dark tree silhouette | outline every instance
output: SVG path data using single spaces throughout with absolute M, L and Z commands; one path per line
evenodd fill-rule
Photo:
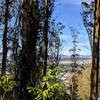
M 9 0 L 5 0 L 5 6 L 6 4 L 5 8 L 5 12 L 4 17 L 5 15 L 4 22 L 5 23 L 4 27 L 3 40 L 3 50 L 2 63 L 2 75 L 5 75 L 6 71 L 6 67 L 7 53 L 8 50 L 7 45 L 7 40 L 8 26 L 8 21 L 9 17 L 8 19 L 9 15 Z

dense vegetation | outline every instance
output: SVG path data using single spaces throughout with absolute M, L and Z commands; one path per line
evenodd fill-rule
M 90 83 L 90 89 L 85 95 L 89 97 L 84 97 L 80 98 L 81 93 L 79 93 L 82 89 L 82 87 L 79 89 L 80 84 L 78 84 L 79 78 L 83 73 L 84 67 L 83 67 L 79 70 L 75 68 L 79 65 L 76 62 L 76 58 L 78 59 L 79 55 L 76 53 L 77 45 L 75 44 L 76 40 L 74 40 L 74 48 L 70 50 L 74 53 L 71 57 L 73 58 L 74 62 L 72 68 L 73 69 L 71 73 L 72 75 L 71 80 L 71 83 L 68 89 L 66 86 L 67 83 L 64 83 L 61 78 L 62 70 L 61 72 L 62 68 L 59 63 L 60 59 L 61 43 L 60 35 L 63 34 L 62 31 L 65 27 L 61 22 L 56 22 L 56 20 L 52 18 L 52 15 L 56 5 L 55 3 L 58 1 L 52 0 L 0 0 L 0 32 L 1 36 L 0 39 L 2 39 L 2 48 L 1 46 L 2 51 L 0 54 L 2 58 L 2 63 L 0 71 L 0 100 L 77 100 L 81 99 L 86 100 L 90 99 L 91 100 L 95 100 L 100 97 L 99 92 L 99 82 L 100 84 L 99 70 L 100 64 L 99 66 L 100 48 L 100 0 L 96 0 L 92 2 L 89 4 L 85 2 L 82 2 L 82 12 L 81 14 L 83 18 L 83 23 L 87 31 L 91 48 L 92 58 L 92 68 L 88 68 L 91 73 L 90 78 L 91 76 Z M 67 90 L 70 90 L 70 94 L 67 93 Z M 89 16 L 92 16 L 90 20 L 89 21 Z

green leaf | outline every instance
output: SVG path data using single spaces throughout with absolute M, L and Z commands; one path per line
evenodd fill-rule
M 81 4 L 86 7 L 89 8 L 91 6 L 86 2 L 82 2 Z
M 5 92 L 9 92 L 13 90 L 16 85 L 18 85 L 18 82 L 14 81 L 14 80 L 11 76 L 7 75 L 3 76 L 0 78 L 0 85 L 4 90 Z

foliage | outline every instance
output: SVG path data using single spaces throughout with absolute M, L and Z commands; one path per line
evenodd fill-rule
M 56 20 L 52 19 L 51 20 L 49 24 L 50 24 L 50 25 L 48 37 L 48 51 L 49 57 L 48 58 L 50 59 L 48 59 L 50 63 L 49 62 L 50 66 L 50 67 L 54 67 L 55 65 L 59 63 L 60 57 L 60 53 L 62 46 L 62 41 L 60 37 L 63 33 L 62 31 L 65 27 L 61 22 L 57 23 Z
M 59 32 L 63 29 L 64 25 L 63 27 L 60 22 L 58 25 L 55 21 L 54 24 L 54 28 L 53 27 L 51 32 L 49 32 L 51 29 L 51 20 L 51 16 L 54 9 L 54 6 L 55 0 L 48 0 L 50 1 L 44 0 L 34 0 L 36 1 L 30 0 L 4 0 L 0 1 L 0 24 L 2 31 L 1 29 L 2 42 L 5 44 L 1 47 L 3 48 L 3 52 L 5 52 L 1 55 L 4 56 L 2 60 L 5 63 L 2 63 L 2 71 L 1 69 L 2 75 L 5 75 L 6 69 L 9 70 L 13 68 L 15 69 L 13 74 L 14 74 L 16 80 L 20 80 L 20 85 L 16 90 L 14 94 L 15 96 L 18 92 L 18 96 L 20 94 L 19 98 L 23 97 L 24 96 L 23 100 L 27 100 L 28 96 L 28 93 L 25 91 L 27 83 L 32 80 L 33 80 L 34 83 L 32 84 L 38 85 L 36 84 L 40 82 L 40 77 L 42 73 L 43 75 L 43 69 L 46 65 L 49 53 L 49 48 L 52 48 L 53 52 L 55 53 L 56 50 L 57 52 L 57 57 L 54 58 L 58 58 L 59 51 L 60 39 Z M 55 45 L 49 47 L 49 45 L 47 47 L 47 43 L 50 44 L 51 43 Z M 3 37 L 4 33 L 4 27 L 6 27 L 5 37 Z M 3 88 L 4 89 L 5 89 L 5 85 L 3 84 L 1 84 Z M 50 37 L 52 40 L 50 43 L 49 38 Z M 8 84 L 7 86 L 10 86 L 8 81 L 7 85 Z M 10 92 L 12 90 L 11 86 L 10 88 Z M 47 4 L 49 6 L 46 6 L 46 2 Z M 55 51 L 53 49 L 54 48 L 56 48 Z M 50 34 L 52 37 L 49 36 Z M 56 85 L 57 87 L 57 84 L 53 84 Z M 6 9 L 7 7 L 8 9 L 8 10 Z M 54 29 L 55 29 L 54 32 L 53 29 Z M 41 65 L 42 67 L 42 68 L 40 67 Z M 46 69 L 45 67 L 44 71 Z M 6 24 L 5 22 L 6 19 Z M 44 37 L 46 37 L 47 35 L 47 38 Z M 11 57 L 10 59 L 8 58 Z M 43 62 L 45 61 L 46 63 Z
M 0 88 L 1 86 L 4 91 L 2 97 L 1 95 L 1 100 L 5 100 L 5 94 L 9 92 L 13 91 L 14 87 L 19 83 L 17 82 L 13 79 L 14 78 L 9 75 L 5 75 L 1 77 L 0 80 Z
M 85 27 L 88 34 L 89 41 L 90 43 L 91 49 L 92 51 L 92 40 L 93 30 L 93 26 L 94 22 L 93 24 L 94 14 L 94 2 L 89 3 L 85 2 L 83 2 L 81 3 L 82 7 L 82 13 L 81 14 L 83 19 L 83 23 Z
M 0 87 L 2 87 L 5 92 L 11 92 L 18 83 L 15 81 L 14 80 L 11 76 L 7 75 L 3 76 L 0 78 Z
M 47 72 L 46 77 L 45 75 L 42 79 L 42 86 L 38 88 L 37 87 L 27 86 L 28 92 L 33 94 L 33 95 L 37 97 L 34 99 L 39 100 L 43 99 L 44 100 L 53 98 L 53 97 L 56 93 L 58 91 L 63 90 L 64 86 L 64 84 L 59 81 L 59 78 L 60 74 L 57 70 L 55 67 L 55 69 L 51 69 Z

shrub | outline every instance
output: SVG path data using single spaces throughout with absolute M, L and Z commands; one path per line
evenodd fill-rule
M 30 85 L 27 86 L 28 92 L 33 94 L 35 96 L 35 100 L 41 100 L 52 99 L 53 97 L 57 97 L 55 96 L 58 91 L 62 91 L 64 89 L 64 85 L 59 79 L 60 74 L 57 70 L 55 67 L 55 69 L 51 69 L 47 72 L 46 77 L 45 75 L 42 79 L 42 83 L 41 87 L 37 88 L 39 87 L 28 86 Z
M 4 100 L 6 93 L 13 91 L 14 87 L 19 83 L 17 82 L 13 79 L 14 78 L 9 75 L 5 75 L 1 77 L 0 80 L 0 86 L 4 91 L 2 98 L 1 96 L 2 99 L 0 100 Z

